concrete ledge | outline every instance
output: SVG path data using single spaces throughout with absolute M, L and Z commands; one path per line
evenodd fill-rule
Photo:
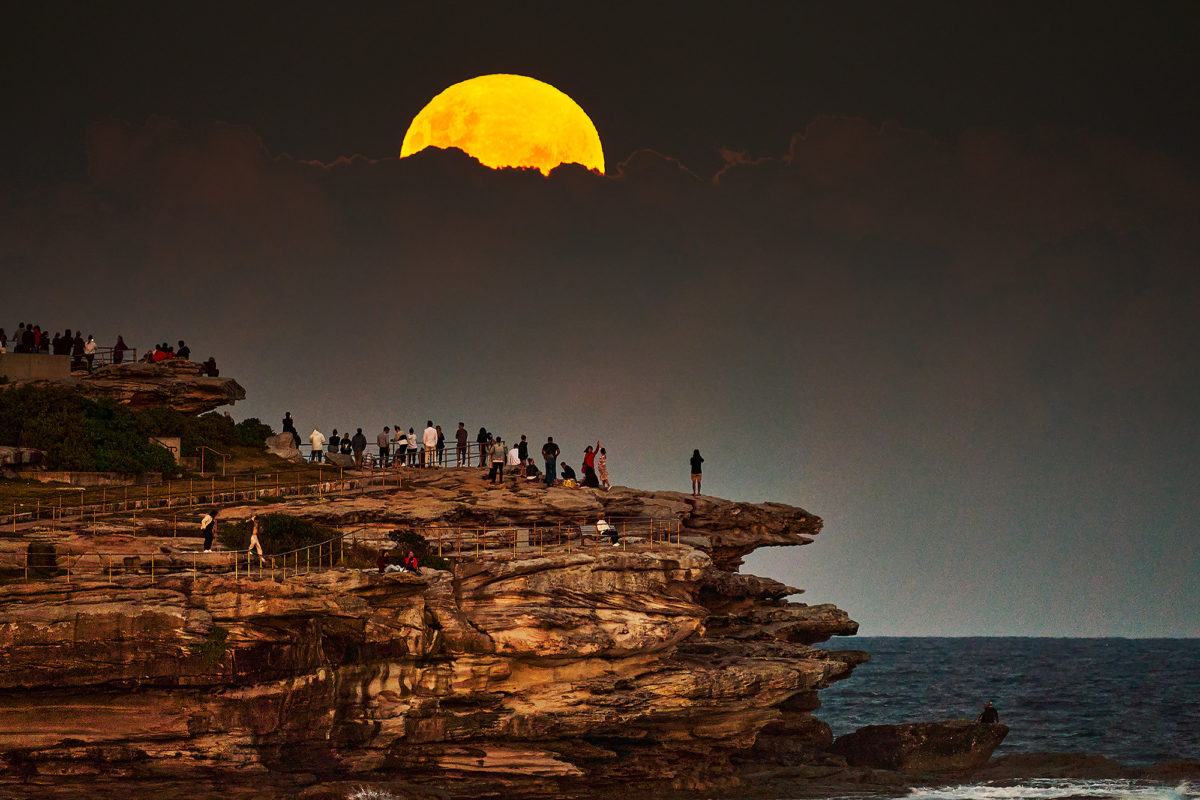
M 47 379 L 51 380 L 66 379 L 70 377 L 71 356 L 65 355 L 10 353 L 0 356 L 0 375 L 9 379 Z

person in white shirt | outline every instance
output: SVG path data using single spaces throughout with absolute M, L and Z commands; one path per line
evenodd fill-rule
M 326 437 L 315 427 L 313 431 L 310 435 L 311 452 L 310 461 L 320 463 L 323 459 L 323 447 L 326 441 Z
M 436 467 L 435 460 L 436 447 L 438 439 L 438 433 L 436 428 L 431 420 L 429 420 L 422 436 L 424 447 L 423 466 Z
M 87 370 L 89 373 L 92 371 L 93 363 L 97 350 L 97 345 L 92 335 L 89 335 L 88 339 L 84 347 L 84 352 L 87 365 Z
M 619 542 L 619 533 L 616 528 L 606 521 L 602 512 L 599 516 L 596 525 L 598 535 L 609 537 L 611 545 L 616 546 Z
M 510 467 L 520 467 L 522 463 L 519 454 L 518 447 L 514 446 L 507 453 L 506 465 Z

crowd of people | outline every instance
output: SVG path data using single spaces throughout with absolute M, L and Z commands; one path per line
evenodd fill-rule
M 441 426 L 428 419 L 421 433 L 412 426 L 385 426 L 375 437 L 377 452 L 369 456 L 379 468 L 435 468 L 449 466 L 451 446 L 455 467 L 471 467 L 474 456 L 478 459 L 476 467 L 488 469 L 488 478 L 493 484 L 503 483 L 505 467 L 514 475 L 528 481 L 544 481 L 546 485 L 582 486 L 607 490 L 611 488 L 606 449 L 600 441 L 586 447 L 582 456 L 582 479 L 568 463 L 559 464 L 560 448 L 551 435 L 541 449 L 544 470 L 539 467 L 526 434 L 510 446 L 499 434 L 480 427 L 474 438 L 474 453 L 471 448 L 472 436 L 461 420 L 449 442 Z M 368 438 L 359 427 L 352 436 L 348 429 L 333 429 L 329 437 L 316 427 L 308 437 L 311 462 L 323 462 L 328 452 L 352 456 L 356 468 L 361 469 L 367 460 Z M 291 434 L 298 449 L 302 441 L 291 414 L 286 412 L 282 424 L 283 432 Z
M 20 322 L 10 341 L 5 329 L 0 328 L 0 354 L 15 353 L 63 355 L 72 356 L 71 369 L 91 372 L 96 365 L 97 358 L 101 351 L 108 356 L 107 363 L 122 364 L 130 350 L 122 335 L 118 335 L 115 344 L 110 348 L 100 348 L 93 335 L 89 334 L 85 340 L 81 330 L 66 329 L 61 334 L 56 330 L 52 336 L 43 331 L 40 325 Z M 174 358 L 190 360 L 191 351 L 183 340 L 178 340 L 178 349 L 166 343 L 156 344 L 146 352 L 141 360 L 151 364 Z M 201 374 L 217 377 L 219 373 L 214 358 L 210 357 L 207 361 L 201 363 Z

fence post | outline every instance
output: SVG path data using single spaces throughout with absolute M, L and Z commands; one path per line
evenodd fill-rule
M 69 551 L 65 554 L 65 558 L 67 566 L 66 572 L 67 578 L 67 583 L 70 584 L 70 570 L 71 566 L 70 555 Z
M 14 502 L 12 519 L 13 525 L 13 532 L 15 536 L 17 529 L 17 503 Z
M 214 503 L 216 502 L 215 491 L 215 476 L 210 479 L 210 500 Z

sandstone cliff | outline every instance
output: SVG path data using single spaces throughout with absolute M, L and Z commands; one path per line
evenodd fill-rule
M 858 629 L 842 610 L 787 601 L 796 589 L 734 571 L 742 555 L 761 545 L 803 544 L 820 531 L 820 519 L 792 506 L 739 504 L 672 493 L 539 489 L 511 483 L 501 490 L 484 489 L 473 472 L 441 472 L 387 496 L 286 504 L 272 508 L 373 534 L 398 525 L 550 524 L 606 511 L 610 517 L 652 516 L 678 524 L 677 543 L 631 541 L 623 548 L 494 550 L 416 575 L 339 568 L 273 580 L 217 574 L 129 575 L 109 581 L 11 583 L 0 588 L 0 796 L 73 796 L 84 786 L 91 797 L 345 797 L 352 786 L 376 785 L 412 795 L 533 797 L 733 786 L 747 763 L 821 764 L 828 760 L 829 728 L 813 716 L 818 690 L 847 675 L 866 654 L 826 652 L 809 645 Z M 253 509 L 229 509 L 234 518 Z
M 200 363 L 176 359 L 153 364 L 139 362 L 104 366 L 89 374 L 78 374 L 66 379 L 50 380 L 18 381 L 14 383 L 55 383 L 69 385 L 83 395 L 92 399 L 110 399 L 136 409 L 159 407 L 171 408 L 187 414 L 200 414 L 246 398 L 245 389 L 232 378 L 209 377 L 200 374 Z

